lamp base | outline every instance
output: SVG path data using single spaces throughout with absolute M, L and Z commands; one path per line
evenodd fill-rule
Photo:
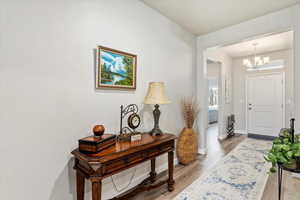
M 163 133 L 160 128 L 154 128 L 149 132 L 153 137 L 153 135 L 157 136 L 161 136 Z
M 156 108 L 153 111 L 154 123 L 154 127 L 150 132 L 151 136 L 152 135 L 158 136 L 163 134 L 164 133 L 160 130 L 159 125 L 159 121 L 160 115 L 161 113 L 159 109 L 159 105 L 157 103 L 154 107 Z

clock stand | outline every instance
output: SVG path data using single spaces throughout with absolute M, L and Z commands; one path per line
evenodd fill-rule
M 142 136 L 141 137 L 141 133 L 137 132 L 136 130 L 139 126 L 141 123 L 141 119 L 138 113 L 139 110 L 137 105 L 135 104 L 131 104 L 125 107 L 122 104 L 120 108 L 121 109 L 120 114 L 120 128 L 119 135 L 117 138 L 118 140 L 125 141 L 134 141 L 141 140 Z M 124 126 L 123 128 L 123 121 L 126 116 L 127 118 L 127 125 L 129 126 Z

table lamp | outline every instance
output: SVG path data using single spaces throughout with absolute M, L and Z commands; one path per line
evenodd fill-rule
M 163 132 L 160 130 L 159 125 L 159 120 L 161 112 L 160 112 L 159 108 L 159 104 L 168 104 L 172 102 L 170 101 L 169 101 L 165 93 L 165 87 L 163 82 L 150 82 L 147 94 L 144 100 L 144 104 L 153 104 L 155 108 L 153 111 L 154 121 L 154 127 L 150 132 L 151 135 L 162 135 Z

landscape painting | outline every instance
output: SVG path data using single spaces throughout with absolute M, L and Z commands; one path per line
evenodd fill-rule
M 105 47 L 99 46 L 98 49 L 97 84 L 96 87 L 99 88 L 109 88 L 130 89 L 136 89 L 136 62 L 137 56 L 132 54 L 112 49 Z

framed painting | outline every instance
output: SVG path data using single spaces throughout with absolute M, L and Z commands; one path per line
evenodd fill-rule
M 136 73 L 137 57 L 136 55 L 116 50 L 101 46 L 98 46 L 97 66 L 96 79 L 96 88 L 131 89 L 136 89 Z

